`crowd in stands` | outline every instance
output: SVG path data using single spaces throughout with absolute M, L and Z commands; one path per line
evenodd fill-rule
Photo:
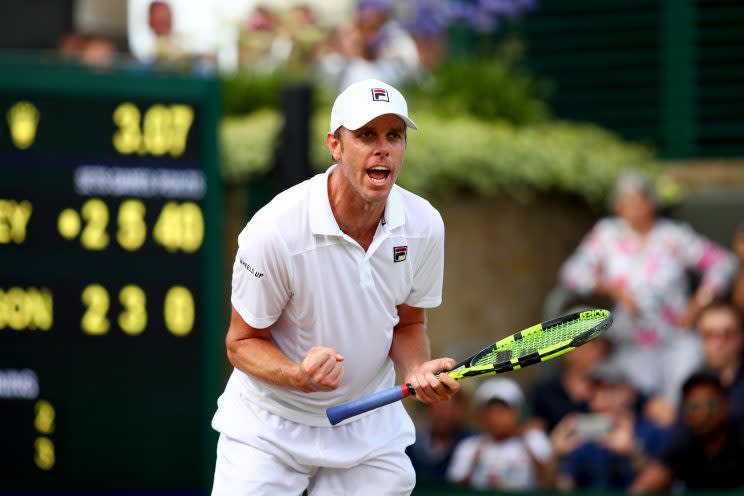
M 545 364 L 543 378 L 520 387 L 515 374 L 481 381 L 471 398 L 457 399 L 457 414 L 436 423 L 437 411 L 449 408 L 441 404 L 425 412 L 416 443 L 408 451 L 421 480 L 464 485 L 477 489 L 514 490 L 600 490 L 641 494 L 700 489 L 744 489 L 744 223 L 732 237 L 733 251 L 704 237 L 685 224 L 661 216 L 652 180 L 633 172 L 619 178 L 610 204 L 614 215 L 600 219 L 562 266 L 558 280 L 568 296 L 564 313 L 589 306 L 611 307 L 616 321 L 607 333 L 562 357 L 555 365 Z M 473 416 L 464 415 L 466 401 Z
M 381 79 L 394 85 L 419 78 L 423 72 L 439 64 L 443 57 L 446 37 L 441 23 L 422 23 L 417 20 L 426 13 L 413 12 L 406 23 L 397 16 L 396 3 L 390 0 L 359 0 L 352 19 L 336 25 L 321 24 L 311 6 L 302 3 L 280 9 L 267 2 L 259 3 L 243 17 L 232 22 L 238 26 L 235 44 L 237 66 L 229 69 L 263 73 L 282 71 L 310 76 L 337 89 L 342 89 L 352 82 L 370 77 Z M 203 51 L 187 49 L 184 36 L 177 28 L 175 6 L 165 0 L 155 0 L 149 3 L 146 14 L 148 39 L 151 45 L 134 65 L 138 67 L 164 67 L 200 73 L 219 71 L 220 46 L 204 47 Z M 59 40 L 58 51 L 64 58 L 93 66 L 102 67 L 127 58 L 126 47 L 104 36 L 72 33 Z

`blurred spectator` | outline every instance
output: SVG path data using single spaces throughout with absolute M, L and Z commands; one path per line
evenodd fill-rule
M 149 4 L 148 11 L 148 25 L 154 37 L 154 60 L 158 63 L 172 63 L 182 61 L 185 55 L 181 44 L 173 30 L 173 14 L 171 5 L 167 1 L 159 0 L 155 0 Z
M 729 403 L 723 386 L 715 374 L 700 372 L 692 375 L 683 385 L 683 428 L 677 431 L 661 460 L 647 465 L 632 486 L 631 492 L 635 494 L 668 490 L 676 479 L 688 490 L 703 489 L 725 489 L 744 488 L 744 424 L 729 417 Z
M 239 63 L 240 67 L 261 72 L 272 72 L 285 62 L 291 48 L 288 40 L 279 37 L 279 19 L 277 14 L 266 5 L 261 4 L 256 6 L 242 27 L 239 38 Z
M 106 67 L 111 65 L 115 62 L 117 55 L 117 47 L 115 43 L 106 37 L 100 36 L 90 36 L 79 33 L 70 33 L 62 38 L 58 44 L 58 52 L 61 58 L 67 61 L 76 62 L 94 67 Z
M 378 78 L 395 85 L 418 76 L 420 62 L 417 47 L 412 37 L 401 25 L 394 16 L 394 3 L 390 0 L 360 0 L 355 21 L 352 25 L 339 27 L 334 36 L 336 44 L 334 49 L 328 50 L 318 63 L 318 70 L 323 79 L 333 81 L 338 88 L 344 88 L 357 81 L 369 78 Z
M 551 480 L 548 463 L 551 457 L 550 441 L 541 429 L 525 429 L 520 420 L 520 411 L 524 403 L 523 393 L 518 384 L 510 378 L 492 378 L 481 383 L 475 393 L 475 402 L 478 410 L 480 423 L 485 432 L 468 438 L 457 445 L 446 477 L 452 482 L 478 489 L 524 490 L 547 486 Z
M 732 302 L 743 315 L 744 313 L 744 224 L 741 224 L 737 229 L 734 235 L 733 246 L 734 252 L 738 260 L 739 264 L 738 273 L 733 288 Z
M 725 301 L 716 301 L 703 308 L 697 321 L 697 329 L 701 337 L 706 367 L 717 375 L 728 395 L 732 416 L 744 418 L 744 323 L 741 313 L 734 307 Z
M 436 481 L 445 481 L 447 469 L 450 463 L 455 446 L 461 441 L 472 434 L 470 430 L 464 424 L 467 408 L 466 396 L 462 393 L 456 395 L 449 401 L 432 404 L 425 407 L 425 418 L 417 424 L 416 443 L 408 447 L 406 452 L 410 458 L 419 480 Z
M 129 50 L 136 62 L 134 68 L 149 70 L 161 67 L 170 70 L 188 71 L 200 74 L 210 74 L 215 71 L 217 60 L 217 32 L 218 10 L 208 2 L 192 2 L 185 0 L 127 0 L 127 26 Z
M 592 369 L 610 353 L 611 346 L 609 341 L 600 337 L 588 342 L 562 357 L 558 365 L 560 369 L 555 373 L 551 373 L 547 379 L 537 383 L 533 392 L 533 412 L 535 417 L 543 421 L 546 430 L 551 431 L 560 420 L 570 413 L 584 413 L 588 411 L 588 402 L 591 392 L 592 385 L 589 375 Z
M 316 51 L 319 44 L 327 37 L 327 33 L 317 24 L 314 12 L 308 4 L 299 4 L 292 7 L 281 17 L 280 29 L 281 35 L 290 43 L 290 49 L 286 64 L 289 70 L 296 73 L 304 73 L 312 70 L 315 63 Z
M 342 76 L 350 61 L 361 57 L 363 50 L 363 40 L 361 34 L 352 23 L 339 26 L 332 30 L 327 39 L 317 45 L 315 51 L 316 62 L 315 67 L 315 74 L 318 79 L 332 87 L 340 87 Z
M 613 351 L 635 385 L 648 397 L 658 393 L 670 411 L 674 412 L 681 382 L 703 361 L 697 336 L 687 331 L 702 306 L 727 290 L 736 267 L 736 260 L 728 251 L 696 233 L 688 225 L 657 217 L 658 202 L 653 182 L 643 174 L 631 173 L 620 177 L 616 185 L 613 200 L 616 216 L 600 220 L 562 267 L 561 282 L 567 289 L 580 294 L 596 293 L 610 297 L 615 303 L 615 323 L 608 334 L 614 341 Z M 701 281 L 691 299 L 688 270 L 701 273 Z
M 160 0 L 155 0 L 149 4 L 148 11 L 148 24 L 153 34 L 157 37 L 167 37 L 173 34 L 173 15 L 171 7 L 168 2 Z
M 86 37 L 80 33 L 69 33 L 60 40 L 57 47 L 58 52 L 61 58 L 70 61 L 78 61 L 87 41 Z
M 637 392 L 619 365 L 609 361 L 597 366 L 591 373 L 593 385 L 589 404 L 590 414 L 570 414 L 557 425 L 551 435 L 551 439 L 557 472 L 556 485 L 561 490 L 589 489 L 616 490 L 628 488 L 645 463 L 651 459 L 659 456 L 668 439 L 668 433 L 655 425 L 647 419 L 636 413 Z
M 306 4 L 297 4 L 285 10 L 275 10 L 264 3 L 256 6 L 242 26 L 239 38 L 239 65 L 242 69 L 267 73 L 282 69 L 286 69 L 296 73 L 304 73 L 314 68 L 317 53 L 322 51 L 321 46 L 325 46 L 326 33 L 317 23 L 312 8 Z
M 103 67 L 111 66 L 115 61 L 117 53 L 116 45 L 112 41 L 105 37 L 101 36 L 95 36 L 90 38 L 84 47 L 80 59 L 82 63 L 90 66 Z

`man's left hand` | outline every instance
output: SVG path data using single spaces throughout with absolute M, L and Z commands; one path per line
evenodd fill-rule
M 444 373 L 440 374 L 438 378 L 434 375 L 444 371 L 450 370 L 456 365 L 456 361 L 451 358 L 440 358 L 425 362 L 418 366 L 406 376 L 405 382 L 412 385 L 415 391 L 417 399 L 424 403 L 429 404 L 448 400 L 461 389 L 459 383 Z

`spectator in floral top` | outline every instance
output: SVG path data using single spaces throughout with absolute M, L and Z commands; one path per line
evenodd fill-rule
M 662 399 L 672 419 L 681 384 L 685 378 L 702 363 L 702 355 L 697 335 L 689 330 L 700 309 L 718 295 L 728 290 L 737 265 L 735 257 L 727 250 L 698 234 L 687 225 L 657 216 L 658 201 L 653 184 L 649 178 L 639 173 L 632 173 L 619 177 L 613 196 L 615 216 L 600 220 L 561 269 L 561 282 L 567 289 L 580 294 L 598 294 L 610 297 L 615 303 L 615 324 L 608 335 L 615 341 L 614 352 L 635 385 L 644 394 Z M 690 270 L 701 275 L 700 282 L 691 298 Z

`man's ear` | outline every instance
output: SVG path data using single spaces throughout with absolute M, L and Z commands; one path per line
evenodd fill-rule
M 338 163 L 340 159 L 340 153 L 342 150 L 342 145 L 341 141 L 340 134 L 328 132 L 326 139 L 326 144 L 328 148 L 332 158 L 334 162 Z

